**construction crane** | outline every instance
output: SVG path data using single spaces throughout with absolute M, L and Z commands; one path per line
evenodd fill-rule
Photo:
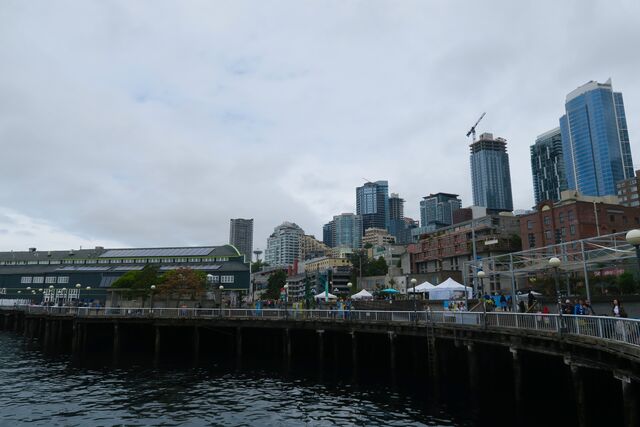
M 366 178 L 362 178 L 365 182 L 366 183 L 370 183 L 373 181 L 370 181 L 370 180 Z
M 477 121 L 471 128 L 467 133 L 466 135 L 468 138 L 471 134 L 472 136 L 472 141 L 475 142 L 476 138 L 476 128 L 477 126 L 486 114 L 486 112 L 483 112 L 479 119 Z

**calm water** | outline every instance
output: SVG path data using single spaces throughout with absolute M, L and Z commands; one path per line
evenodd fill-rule
M 150 425 L 173 426 L 331 426 L 335 425 L 382 426 L 455 426 L 472 425 L 457 420 L 442 407 L 424 410 L 424 398 L 395 392 L 386 386 L 354 386 L 336 381 L 322 384 L 306 379 L 283 379 L 277 372 L 255 371 L 235 372 L 213 366 L 207 368 L 155 369 L 145 366 L 121 369 L 105 368 L 92 369 L 73 366 L 68 356 L 45 356 L 37 348 L 26 348 L 22 338 L 7 332 L 0 332 L 0 426 L 106 426 L 119 425 L 142 426 Z

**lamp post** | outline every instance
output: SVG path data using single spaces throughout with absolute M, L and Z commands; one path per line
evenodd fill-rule
M 637 262 L 638 264 L 638 277 L 640 277 L 640 230 L 636 229 L 628 231 L 625 237 L 626 241 L 635 248 Z
M 219 300 L 220 316 L 222 316 L 222 294 L 224 287 L 223 285 L 220 285 L 218 289 L 219 289 Z
M 153 310 L 153 302 L 154 292 L 156 288 L 156 285 L 151 285 L 150 288 L 150 307 L 151 313 Z
M 351 296 L 352 289 L 353 285 L 352 282 L 348 282 L 347 284 L 349 296 Z
M 289 317 L 288 316 L 288 312 L 287 308 L 288 302 L 288 293 L 289 285 L 288 283 L 284 285 L 284 289 L 285 293 L 284 298 L 284 302 L 285 318 Z
M 484 285 L 483 280 L 486 275 L 486 273 L 482 270 L 481 270 L 476 273 L 478 278 L 480 281 L 480 298 L 482 299 L 483 315 L 483 324 L 486 329 L 487 324 L 486 307 L 486 300 L 484 296 Z
M 78 282 L 75 286 L 77 290 L 77 295 L 76 297 L 78 305 L 79 305 L 80 299 L 80 290 L 82 285 L 79 283 Z
M 416 297 L 416 289 L 417 279 L 413 277 L 410 281 L 413 290 L 412 295 L 413 302 L 414 322 L 418 323 L 417 322 L 417 316 Z
M 563 324 L 562 313 L 561 298 L 558 277 L 558 269 L 561 264 L 561 260 L 556 257 L 551 257 L 548 262 L 549 266 L 553 268 L 554 272 L 554 279 L 557 297 L 557 302 L 559 318 L 559 328 L 562 332 Z

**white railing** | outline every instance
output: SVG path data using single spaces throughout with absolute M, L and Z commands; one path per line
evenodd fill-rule
M 0 310 L 20 310 L 33 314 L 44 314 L 90 318 L 137 318 L 206 319 L 252 319 L 277 320 L 312 320 L 373 323 L 393 323 L 414 324 L 422 327 L 432 324 L 461 325 L 481 328 L 500 329 L 517 329 L 583 336 L 627 344 L 640 347 L 640 320 L 597 316 L 584 316 L 530 313 L 493 312 L 489 313 L 453 311 L 397 311 L 351 310 L 258 309 L 254 308 L 243 309 L 215 308 L 162 308 L 64 307 L 27 305 L 8 307 L 0 307 Z

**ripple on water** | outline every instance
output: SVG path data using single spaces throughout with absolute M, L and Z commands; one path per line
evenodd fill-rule
M 383 389 L 355 389 L 348 385 L 335 384 L 327 385 L 299 380 L 285 380 L 263 373 L 221 373 L 204 369 L 167 370 L 146 368 L 116 369 L 87 369 L 72 367 L 68 357 L 46 357 L 38 351 L 25 349 L 20 338 L 6 333 L 0 333 L 0 408 L 0 425 L 22 426 L 106 426 L 117 425 L 140 426 L 335 426 L 455 426 L 446 413 L 430 416 L 420 412 L 411 400 Z

